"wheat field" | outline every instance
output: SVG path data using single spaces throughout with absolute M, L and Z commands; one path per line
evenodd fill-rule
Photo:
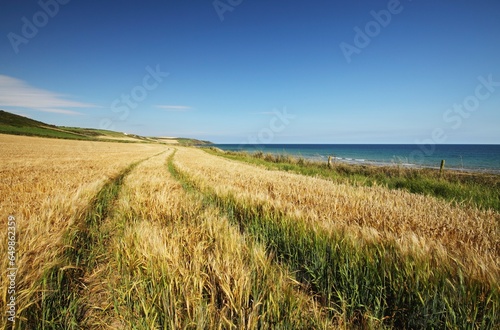
M 16 218 L 16 324 L 3 317 L 0 327 L 20 329 L 384 329 L 446 328 L 495 329 L 499 323 L 500 213 L 453 204 L 430 197 L 379 187 L 363 187 L 278 171 L 272 171 L 211 155 L 199 149 L 169 145 L 72 141 L 0 135 L 3 157 L 0 169 L 0 215 L 6 224 L 9 215 Z M 2 275 L 0 308 L 7 311 L 8 279 Z M 2 269 L 8 269 L 6 230 L 2 230 L 1 261 Z
M 288 216 L 305 221 L 312 227 L 319 227 L 328 231 L 345 230 L 363 239 L 395 240 L 403 250 L 424 255 L 449 255 L 456 260 L 466 264 L 469 270 L 479 276 L 499 276 L 500 256 L 500 216 L 498 212 L 456 207 L 431 197 L 412 194 L 399 190 L 389 190 L 382 187 L 355 187 L 345 184 L 337 184 L 324 180 L 276 171 L 264 171 L 253 166 L 230 161 L 209 155 L 199 150 L 180 149 L 177 155 L 175 164 L 184 172 L 202 189 L 213 190 L 215 194 L 222 196 L 232 194 L 238 199 L 252 203 L 264 203 Z

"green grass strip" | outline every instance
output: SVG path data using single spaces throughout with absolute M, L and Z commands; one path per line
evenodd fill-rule
M 313 162 L 300 158 L 296 158 L 286 155 L 276 155 L 259 153 L 229 152 L 222 153 L 208 148 L 202 149 L 210 154 L 229 159 L 255 165 L 259 165 L 271 170 L 278 170 L 327 179 L 339 183 L 346 183 L 366 186 L 381 185 L 391 189 L 401 189 L 413 193 L 437 197 L 458 204 L 464 204 L 484 209 L 492 209 L 500 212 L 500 175 L 480 173 L 463 173 L 455 171 L 445 171 L 441 176 L 438 170 L 426 168 L 418 169 L 403 168 L 396 166 L 374 166 L 347 164 L 338 162 L 330 168 L 326 163 Z

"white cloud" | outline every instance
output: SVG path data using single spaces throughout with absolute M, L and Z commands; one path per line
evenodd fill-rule
M 7 107 L 27 108 L 39 111 L 64 114 L 69 115 L 79 115 L 82 113 L 71 110 L 66 110 L 69 108 L 93 108 L 98 107 L 95 105 L 78 102 L 65 99 L 62 95 L 49 91 L 33 87 L 21 80 L 4 75 L 0 75 L 0 106 Z
M 155 107 L 163 110 L 170 111 L 187 111 L 192 109 L 192 108 L 188 106 L 176 105 L 156 105 Z
M 253 113 L 250 114 L 259 115 L 276 115 L 276 112 L 255 112 Z
M 82 113 L 70 110 L 61 109 L 53 108 L 38 108 L 34 110 L 36 110 L 44 112 L 55 113 L 71 115 L 81 115 Z

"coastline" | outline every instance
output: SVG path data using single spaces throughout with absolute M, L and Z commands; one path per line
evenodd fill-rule
M 351 165 L 367 166 L 390 167 L 401 167 L 411 169 L 430 169 L 439 170 L 440 166 L 423 165 L 407 163 L 384 162 L 361 159 L 357 159 L 337 157 L 332 157 L 332 160 Z M 500 170 L 493 169 L 475 168 L 465 168 L 449 167 L 445 167 L 444 170 L 446 171 L 450 171 L 468 173 L 493 174 L 500 175 Z M 325 159 L 309 158 L 306 159 L 320 163 L 327 161 L 325 156 Z
M 419 145 L 299 145 L 295 144 L 285 145 L 247 145 L 225 144 L 214 144 L 213 146 L 227 152 L 245 152 L 250 154 L 261 153 L 277 156 L 289 157 L 322 163 L 328 161 L 328 157 L 332 156 L 332 161 L 342 163 L 361 166 L 396 167 L 419 169 L 439 169 L 442 158 L 446 161 L 445 170 L 468 173 L 480 173 L 500 175 L 500 145 L 440 145 L 434 153 L 424 158 L 420 158 L 418 162 L 412 162 L 412 153 L 419 149 Z M 482 150 L 474 152 L 475 149 L 495 148 L 489 152 Z M 459 151 L 460 147 L 466 150 Z M 444 151 L 438 149 L 445 149 Z

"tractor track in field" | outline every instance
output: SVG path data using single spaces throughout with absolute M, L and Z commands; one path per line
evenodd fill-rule
M 31 305 L 26 312 L 26 320 L 21 323 L 29 329 L 62 329 L 79 329 L 82 322 L 85 318 L 88 308 L 85 303 L 86 287 L 84 278 L 100 263 L 99 257 L 104 253 L 106 241 L 109 239 L 109 235 L 101 233 L 100 226 L 112 211 L 113 205 L 117 198 L 124 180 L 134 169 L 137 165 L 163 153 L 162 152 L 138 161 L 131 164 L 119 173 L 107 181 L 93 198 L 83 213 L 67 231 L 63 238 L 65 246 L 63 256 L 64 264 L 57 264 L 50 268 L 44 275 L 42 279 L 43 284 L 42 295 L 40 305 L 36 304 Z

